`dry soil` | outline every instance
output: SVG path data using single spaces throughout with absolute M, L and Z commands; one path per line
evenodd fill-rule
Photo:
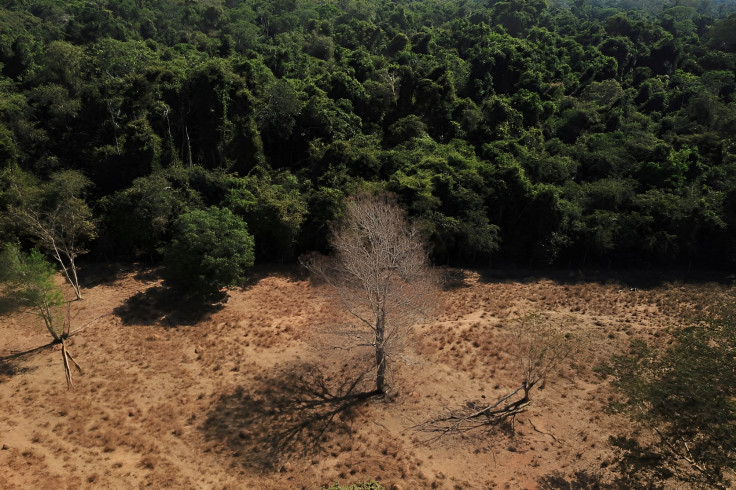
M 626 348 L 635 337 L 666 346 L 669 327 L 679 325 L 705 297 L 732 292 L 734 286 L 705 279 L 685 281 L 659 274 L 448 270 L 445 288 L 437 295 L 438 315 L 429 322 L 415 327 L 402 350 L 391 355 L 388 396 L 363 400 L 343 397 L 364 366 L 370 367 L 370 352 L 350 347 L 349 338 L 340 334 L 341 311 L 327 291 L 293 268 L 259 270 L 247 285 L 228 291 L 225 302 L 202 305 L 166 287 L 155 271 L 141 266 L 90 266 L 81 273 L 87 282 L 83 300 L 71 302 L 72 329 L 83 329 L 67 341 L 69 349 L 84 370 L 74 374 L 74 389 L 66 387 L 58 345 L 0 362 L 0 488 L 123 488 L 146 487 L 207 488 L 317 488 L 334 482 L 351 483 L 376 479 L 387 488 L 537 488 L 549 476 L 571 478 L 577 473 L 607 482 L 614 477 L 609 437 L 638 430 L 625 416 L 606 410 L 614 392 L 595 368 Z M 519 386 L 521 378 L 513 333 L 524 316 L 535 313 L 574 344 L 575 352 L 534 389 L 527 410 L 502 425 L 438 437 L 430 421 L 492 403 Z M 49 338 L 33 314 L 5 304 L 0 321 L 0 357 L 7 357 L 46 344 Z M 370 374 L 352 393 L 370 386 Z

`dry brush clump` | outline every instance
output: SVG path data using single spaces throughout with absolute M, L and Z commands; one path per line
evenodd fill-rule
M 579 346 L 569 333 L 565 333 L 560 329 L 553 326 L 538 312 L 532 312 L 523 317 L 512 330 L 511 336 L 515 352 L 514 355 L 522 381 L 521 385 L 524 391 L 523 400 L 528 402 L 530 391 L 539 383 L 543 381 L 549 376 L 555 375 L 564 361 L 570 358 Z

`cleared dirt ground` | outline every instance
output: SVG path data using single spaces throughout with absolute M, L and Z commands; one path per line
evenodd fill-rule
M 705 297 L 733 292 L 733 281 L 647 273 L 594 274 L 589 272 L 449 271 L 446 287 L 438 296 L 439 315 L 429 323 L 417 326 L 405 348 L 391 359 L 388 397 L 345 405 L 328 398 L 354 379 L 366 352 L 338 348 L 347 344 L 332 332 L 341 323 L 339 308 L 322 289 L 296 269 L 260 270 L 247 286 L 230 290 L 226 303 L 204 306 L 185 300 L 162 284 L 155 271 L 135 266 L 98 266 L 82 271 L 87 283 L 84 300 L 71 303 L 72 327 L 85 329 L 69 340 L 69 349 L 85 370 L 71 391 L 66 388 L 59 349 L 53 347 L 0 363 L 0 488 L 120 488 L 143 487 L 212 488 L 316 488 L 336 481 L 347 483 L 376 479 L 387 488 L 536 488 L 552 477 L 573 478 L 576 473 L 609 482 L 614 455 L 607 438 L 636 430 L 626 417 L 605 410 L 613 395 L 607 382 L 593 370 L 637 338 L 666 345 L 668 327 L 680 324 Z M 419 429 L 426 421 L 474 404 L 489 404 L 520 385 L 520 376 L 509 331 L 529 312 L 538 312 L 576 343 L 577 353 L 532 394 L 532 403 L 514 421 L 491 432 L 479 430 L 437 439 Z M 5 307 L 0 318 L 0 356 L 8 356 L 49 342 L 35 315 Z

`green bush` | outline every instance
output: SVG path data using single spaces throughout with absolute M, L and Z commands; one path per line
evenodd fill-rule
M 217 292 L 222 287 L 235 285 L 244 280 L 247 268 L 254 264 L 254 239 L 248 232 L 246 223 L 227 209 L 211 207 L 204 210 L 195 210 L 183 214 L 173 223 L 173 238 L 165 249 L 164 258 L 167 277 L 195 292 L 207 295 Z
M 56 341 L 60 340 L 64 322 L 56 316 L 55 309 L 65 303 L 62 292 L 54 283 L 54 278 L 57 272 L 54 266 L 48 262 L 41 252 L 36 249 L 27 254 L 22 251 L 19 246 L 7 243 L 0 253 L 0 291 L 5 296 L 36 311 L 43 320 L 48 331 Z

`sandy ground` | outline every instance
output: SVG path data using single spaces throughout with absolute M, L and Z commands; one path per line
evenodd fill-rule
M 335 482 L 350 483 L 376 479 L 387 488 L 538 488 L 553 477 L 572 478 L 579 475 L 610 482 L 614 455 L 607 438 L 635 430 L 630 421 L 605 409 L 613 395 L 607 381 L 593 370 L 615 353 L 625 352 L 631 338 L 667 343 L 667 329 L 691 312 L 697 300 L 734 287 L 705 280 L 680 281 L 635 274 L 610 275 L 493 271 L 451 271 L 445 289 L 438 294 L 439 313 L 431 322 L 416 326 L 404 348 L 391 357 L 388 397 L 363 400 L 339 398 L 365 365 L 365 351 L 345 349 L 345 337 L 335 334 L 341 313 L 328 294 L 295 269 L 260 270 L 247 286 L 231 290 L 225 303 L 201 306 L 168 289 L 153 270 L 132 266 L 96 266 L 82 271 L 86 282 L 83 301 L 71 302 L 72 329 L 83 327 L 67 344 L 84 371 L 70 391 L 65 384 L 59 347 L 47 348 L 0 364 L 0 488 L 123 488 L 146 487 L 207 488 L 315 488 Z M 441 436 L 427 430 L 436 418 L 492 403 L 519 386 L 521 379 L 513 332 L 528 313 L 535 313 L 574 343 L 575 352 L 531 392 L 531 403 L 514 420 L 500 426 Z M 49 341 L 36 316 L 5 306 L 0 319 L 0 358 L 37 347 Z

